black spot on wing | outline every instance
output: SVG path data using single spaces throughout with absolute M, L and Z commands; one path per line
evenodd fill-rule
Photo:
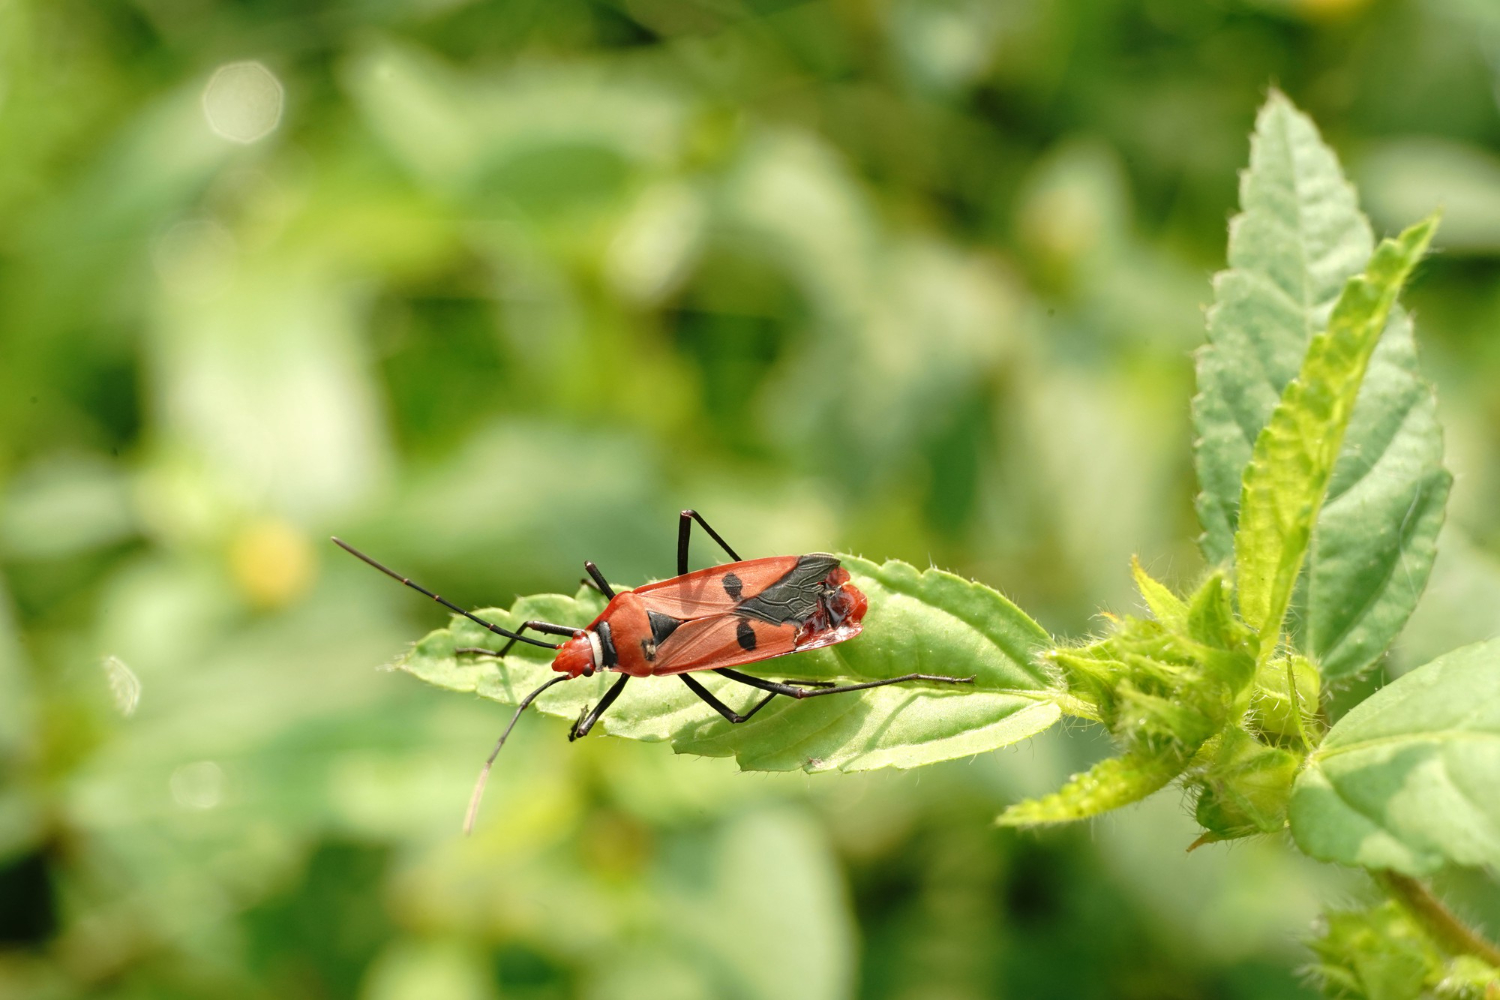
M 665 641 L 679 626 L 683 624 L 683 620 L 659 612 L 647 610 L 647 615 L 654 642 L 659 645 Z
M 761 620 L 773 625 L 780 625 L 790 622 L 802 623 L 814 615 L 823 592 L 822 582 L 840 563 L 835 556 L 824 554 L 812 554 L 800 557 L 797 563 L 787 574 L 754 597 L 743 602 L 736 610 L 737 614 Z
M 756 648 L 757 640 L 752 626 L 749 621 L 743 619 L 738 622 L 736 630 L 736 639 L 741 648 L 747 651 L 752 651 Z
M 722 580 L 722 585 L 724 590 L 731 600 L 738 601 L 741 599 L 743 588 L 742 580 L 732 572 L 725 574 Z

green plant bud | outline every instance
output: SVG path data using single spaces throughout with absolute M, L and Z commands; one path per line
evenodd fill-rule
M 1297 717 L 1288 694 L 1288 657 L 1277 657 L 1264 664 L 1257 673 L 1255 689 L 1250 706 L 1255 724 L 1263 733 L 1275 738 L 1298 739 Z M 1294 656 L 1290 657 L 1291 672 L 1294 677 L 1304 727 L 1313 723 L 1320 700 L 1320 679 L 1317 667 L 1304 657 Z
M 1221 841 L 1281 830 L 1285 826 L 1287 804 L 1300 759 L 1295 753 L 1261 743 L 1243 729 L 1235 726 L 1226 730 L 1218 740 L 1215 755 L 1199 781 L 1200 791 L 1195 817 L 1206 831 L 1200 842 Z

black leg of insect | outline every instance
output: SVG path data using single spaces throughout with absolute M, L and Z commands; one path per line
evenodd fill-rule
M 692 524 L 694 520 L 718 543 L 734 562 L 740 562 L 740 558 L 721 536 L 710 526 L 696 510 L 688 509 L 680 511 L 677 560 L 677 575 L 681 576 L 689 573 L 688 566 L 689 543 Z
M 630 676 L 622 674 L 616 682 L 610 687 L 592 710 L 585 708 L 569 732 L 570 742 L 587 735 L 603 714 L 619 696 Z
M 795 686 L 798 682 L 778 682 L 761 679 L 727 668 L 717 668 L 715 672 L 753 688 L 799 699 L 864 690 L 894 684 L 921 681 L 936 683 L 971 683 L 976 679 L 972 676 L 960 678 L 947 676 L 911 673 L 891 678 L 840 686 Z
M 743 714 L 736 713 L 726 705 L 689 674 L 684 673 L 678 675 L 691 691 L 730 723 L 737 724 L 747 721 L 780 693 L 772 691 Z M 790 681 L 784 683 L 818 687 L 832 687 L 831 682 L 811 681 Z

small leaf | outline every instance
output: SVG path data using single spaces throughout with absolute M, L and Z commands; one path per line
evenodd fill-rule
M 1048 656 L 1061 667 L 1075 697 L 1094 706 L 1124 752 L 1071 779 L 1064 788 L 1044 798 L 1011 806 L 999 819 L 1005 825 L 1027 825 L 1077 819 L 1133 802 L 1156 791 L 1187 771 L 1202 748 L 1223 729 L 1229 719 L 1242 715 L 1249 697 L 1245 694 L 1256 671 L 1249 631 L 1232 615 L 1230 591 L 1221 572 L 1211 575 L 1187 601 L 1174 606 L 1157 592 L 1152 599 L 1163 605 L 1169 624 L 1126 616 L 1115 620 L 1111 635 L 1086 646 L 1053 650 Z
M 1350 279 L 1334 309 L 1327 330 L 1313 339 L 1297 379 L 1288 385 L 1269 422 L 1260 433 L 1244 477 L 1238 529 L 1235 536 L 1236 573 L 1241 615 L 1254 630 L 1269 632 L 1273 644 L 1306 554 L 1367 366 L 1401 288 L 1426 249 L 1436 226 L 1435 216 L 1380 244 L 1364 275 Z
M 1500 639 L 1456 650 L 1406 674 L 1361 703 L 1333 727 L 1297 779 L 1290 809 L 1291 830 L 1299 847 L 1314 858 L 1373 869 L 1392 869 L 1413 877 L 1428 874 L 1447 864 L 1500 866 L 1500 720 Z
M 1133 556 L 1131 562 L 1132 574 L 1138 590 L 1156 620 L 1164 625 L 1171 626 L 1177 625 L 1185 619 L 1187 612 L 1187 604 L 1166 586 L 1149 576 L 1137 557 Z
M 871 602 L 863 634 L 837 646 L 748 665 L 744 671 L 771 678 L 862 681 L 915 672 L 976 678 L 972 685 L 905 684 L 802 701 L 779 697 L 747 723 L 731 727 L 674 677 L 633 679 L 599 725 L 609 734 L 648 741 L 670 741 L 677 752 L 735 757 L 746 770 L 862 770 L 887 766 L 910 767 L 984 752 L 1019 741 L 1049 727 L 1062 715 L 1056 701 L 1062 694 L 1038 659 L 1052 641 L 1043 629 L 992 588 L 937 570 L 920 571 L 899 561 L 879 565 L 854 557 L 839 557 Z M 513 704 L 551 675 L 550 651 L 518 645 L 502 664 L 493 658 L 453 655 L 455 646 L 494 646 L 496 637 L 465 619 L 456 617 L 449 628 L 433 632 L 416 644 L 397 665 L 431 683 Z M 478 613 L 507 629 L 529 617 L 584 627 L 603 609 L 602 600 L 585 589 L 575 598 L 548 595 L 521 599 L 510 612 L 490 609 Z M 535 702 L 544 714 L 573 719 L 618 677 L 603 674 L 555 686 Z M 726 703 L 743 712 L 762 695 L 710 673 L 695 675 Z
M 1045 796 L 1016 803 L 1007 808 L 996 820 L 998 825 L 1019 827 L 1068 822 L 1090 817 L 1139 801 L 1169 784 L 1181 772 L 1186 760 L 1179 754 L 1152 756 L 1141 753 L 1104 759 L 1087 771 L 1073 776 L 1057 791 Z

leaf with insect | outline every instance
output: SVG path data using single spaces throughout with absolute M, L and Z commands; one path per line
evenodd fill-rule
M 966 685 L 904 684 L 801 701 L 779 697 L 747 723 L 730 726 L 673 677 L 633 679 L 599 725 L 609 734 L 647 741 L 669 741 L 677 752 L 734 757 L 745 770 L 865 770 L 883 767 L 913 767 L 997 749 L 1038 733 L 1059 720 L 1062 691 L 1038 658 L 1052 643 L 1046 631 L 995 590 L 939 570 L 919 571 L 904 562 L 872 563 L 854 556 L 839 557 L 870 602 L 861 636 L 827 648 L 752 664 L 743 670 L 770 679 L 868 681 L 918 672 L 976 678 Z M 505 660 L 454 653 L 455 648 L 493 645 L 496 637 L 464 618 L 423 638 L 398 661 L 398 666 L 433 684 L 513 704 L 552 675 L 550 651 L 518 645 Z M 575 597 L 548 595 L 520 599 L 509 612 L 489 608 L 478 614 L 508 629 L 531 617 L 584 627 L 603 609 L 603 598 L 585 589 Z M 555 686 L 538 697 L 536 707 L 545 714 L 572 720 L 602 695 L 618 675 L 605 673 Z M 693 675 L 736 710 L 744 711 L 762 695 L 711 672 Z

